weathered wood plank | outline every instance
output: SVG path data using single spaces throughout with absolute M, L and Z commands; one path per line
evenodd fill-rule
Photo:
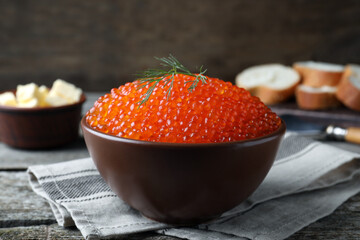
M 17 239 L 28 240 L 34 240 L 36 239 L 41 240 L 53 240 L 57 239 L 61 240 L 66 239 L 72 239 L 76 240 L 84 239 L 81 234 L 77 229 L 72 229 L 59 227 L 56 223 L 52 225 L 43 225 L 27 227 L 0 228 L 0 240 L 13 240 Z
M 0 172 L 0 227 L 26 226 L 53 223 L 56 221 L 49 205 L 45 200 L 34 193 L 31 189 L 28 183 L 27 174 L 24 172 Z
M 133 74 L 146 67 L 156 66 L 152 56 L 165 56 L 172 53 L 184 62 L 185 66 L 194 67 L 203 65 L 209 70 L 209 74 L 233 81 L 236 74 L 245 67 L 255 64 L 270 62 L 280 62 L 290 64 L 294 61 L 312 58 L 343 63 L 360 61 L 358 24 L 360 13 L 359 2 L 355 0 L 299 1 L 278 0 L 275 5 L 271 0 L 245 1 L 231 0 L 220 2 L 216 0 L 198 1 L 127 1 L 58 1 L 49 5 L 46 0 L 32 2 L 24 1 L 0 1 L 0 62 L 0 78 L 2 82 L 0 88 L 14 87 L 16 84 L 34 80 L 47 84 L 58 77 L 63 77 L 89 90 L 105 90 L 134 79 Z
M 350 199 L 341 206 L 332 214 L 328 216 L 323 218 L 316 222 L 306 227 L 300 231 L 288 238 L 288 240 L 316 239 L 347 239 L 351 240 L 360 239 L 360 198 L 360 193 Z
M 1 228 L 0 229 L 0 240 L 19 240 L 17 239 L 26 240 L 69 240 L 67 239 L 76 240 L 84 239 L 79 231 L 75 228 L 62 228 L 55 224 L 50 225 L 43 225 L 28 227 Z M 128 236 L 114 238 L 112 239 L 125 240 L 175 240 L 180 239 L 175 237 L 169 237 L 150 232 L 146 233 L 135 234 Z
M 17 239 L 83 239 L 80 233 L 77 229 L 62 228 L 57 225 L 51 210 L 47 202 L 32 191 L 28 183 L 28 179 L 27 174 L 23 171 L 0 171 L 0 240 Z M 316 239 L 360 239 L 360 193 L 341 206 L 332 214 L 306 227 L 289 238 L 289 240 Z M 172 240 L 177 238 L 166 237 L 152 233 L 145 233 L 122 238 L 123 239 L 131 239 L 135 240 L 139 239 L 156 240 Z M 332 142 L 333 145 L 357 152 L 360 152 L 360 146 Z
M 89 155 L 85 144 L 83 138 L 79 138 L 77 141 L 68 145 L 58 148 L 43 150 L 32 150 L 16 149 L 9 147 L 4 144 L 0 143 L 0 169 L 5 170 L 24 170 L 28 168 L 28 166 L 42 164 L 49 164 L 64 161 L 82 158 L 88 157 Z
M 312 224 L 291 236 L 287 240 L 295 240 L 316 239 L 320 240 L 331 239 L 360 239 L 360 230 L 359 205 L 354 209 L 351 205 L 358 203 L 360 199 L 360 195 L 357 195 L 336 210 L 333 214 L 318 221 Z M 56 224 L 49 225 L 41 225 L 26 227 L 0 228 L 0 239 L 4 240 L 17 239 L 29 240 L 32 239 L 57 239 L 61 240 L 66 239 L 83 239 L 80 232 L 74 228 L 64 228 L 60 227 Z M 116 239 L 147 240 L 174 240 L 179 238 L 175 238 L 158 235 L 154 233 L 143 233 Z
M 32 192 L 27 181 L 27 176 L 25 172 L 0 172 L 0 239 L 19 239 L 19 235 L 23 239 L 46 239 L 45 235 L 50 239 L 81 239 L 80 233 L 77 230 L 58 227 L 57 224 L 50 225 L 55 222 L 50 208 L 46 201 Z M 288 238 L 292 240 L 309 239 L 331 239 L 335 238 L 350 239 L 360 239 L 360 193 L 350 199 L 336 210 L 334 213 L 310 225 Z M 126 239 L 173 239 L 167 238 L 150 233 L 134 236 Z M 22 227 L 24 226 L 32 226 L 30 227 Z
M 1 171 L 0 176 L 0 240 L 17 239 L 83 239 L 80 232 L 75 228 L 63 228 L 58 226 L 49 205 L 45 200 L 34 193 L 29 186 L 26 172 L 21 172 Z M 146 233 L 144 234 L 135 235 L 130 238 L 123 238 L 126 239 L 147 239 L 151 240 L 172 239 L 176 238 L 167 238 L 151 233 Z
M 275 105 L 269 106 L 273 111 L 279 115 L 286 115 L 284 114 L 294 115 L 299 117 L 306 118 L 314 122 L 319 122 L 325 124 L 337 124 L 343 126 L 360 126 L 359 112 L 357 112 L 342 106 L 334 109 L 320 110 L 308 110 L 300 109 L 297 105 L 295 100 L 289 100 L 288 102 L 282 103 Z

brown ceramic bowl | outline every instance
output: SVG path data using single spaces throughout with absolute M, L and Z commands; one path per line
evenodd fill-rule
M 286 128 L 283 122 L 278 130 L 267 136 L 250 140 L 225 143 L 191 144 L 159 143 L 127 139 L 102 133 L 91 128 L 83 117 L 81 124 L 86 144 L 93 160 L 103 178 L 117 195 L 131 206 L 147 217 L 158 221 L 173 224 L 196 224 L 210 220 L 218 216 L 242 202 L 256 189 L 266 176 L 273 163 L 278 147 Z
M 0 106 L 0 141 L 12 147 L 28 149 L 35 149 L 57 147 L 71 142 L 77 139 L 79 135 L 79 125 L 81 117 L 81 108 L 86 99 L 83 93 L 79 102 L 69 105 L 54 107 L 46 107 L 24 108 L 5 106 Z

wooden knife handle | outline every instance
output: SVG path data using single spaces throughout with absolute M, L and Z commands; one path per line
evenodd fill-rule
M 349 127 L 348 129 L 347 127 L 347 132 L 345 136 L 345 140 L 348 142 L 350 142 L 360 144 L 360 128 L 354 127 Z

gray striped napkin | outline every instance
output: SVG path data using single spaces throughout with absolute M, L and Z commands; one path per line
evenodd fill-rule
M 130 207 L 114 194 L 100 176 L 90 158 L 49 165 L 32 166 L 28 170 L 31 186 L 35 192 L 48 200 L 59 224 L 66 227 L 75 225 L 86 239 L 95 239 L 108 238 L 146 231 L 156 231 L 165 235 L 169 235 L 193 240 L 204 239 L 284 239 L 305 226 L 331 213 L 346 200 L 360 191 L 360 155 L 292 134 L 286 134 L 281 144 L 275 163 L 262 184 L 247 200 L 233 209 L 225 213 L 219 218 L 209 223 L 190 228 L 177 228 L 150 220 L 144 217 L 137 211 Z

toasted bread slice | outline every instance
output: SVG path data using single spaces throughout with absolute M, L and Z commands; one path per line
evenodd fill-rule
M 296 100 L 299 108 L 309 110 L 316 110 L 334 108 L 339 107 L 340 103 L 335 95 L 337 87 L 325 86 L 316 88 L 301 84 L 297 87 L 296 92 Z
M 346 106 L 351 109 L 358 111 L 360 111 L 360 65 L 350 64 L 346 66 L 345 71 L 341 80 L 338 86 L 336 93 L 337 98 Z
M 321 62 L 305 61 L 303 62 L 298 62 L 294 63 L 293 67 L 301 76 L 302 80 L 302 84 L 313 87 L 333 86 L 337 86 L 339 83 L 341 78 L 344 71 L 344 66 L 342 65 L 327 63 Z
M 265 104 L 269 105 L 279 103 L 285 101 L 289 98 L 294 95 L 295 90 L 300 81 L 300 77 L 298 73 L 291 68 L 280 64 L 268 64 L 251 67 L 246 69 L 237 75 L 235 80 L 237 86 L 247 89 L 251 94 L 260 98 Z

